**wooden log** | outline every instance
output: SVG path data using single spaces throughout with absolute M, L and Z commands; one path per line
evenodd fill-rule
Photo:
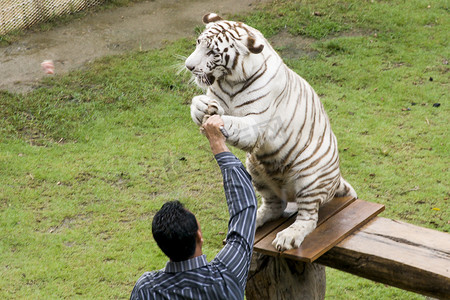
M 366 278 L 400 288 L 440 299 L 450 299 L 450 234 L 416 226 L 403 222 L 377 217 L 348 237 L 319 258 L 316 262 L 328 266 Z
M 269 256 L 255 252 L 253 254 L 246 290 L 246 300 L 262 300 L 266 299 L 275 300 L 287 300 L 302 299 L 321 300 L 325 298 L 326 286 L 326 282 L 325 267 L 319 264 L 296 261 L 291 260 L 280 257 Z
M 246 290 L 246 296 L 247 300 L 256 300 L 267 299 L 280 300 L 303 299 L 321 300 L 325 298 L 326 284 L 325 266 L 308 262 L 303 262 L 284 258 L 279 256 L 280 253 L 275 250 L 271 244 L 273 239 L 272 232 L 285 228 L 294 222 L 297 211 L 297 207 L 295 203 L 289 203 L 285 212 L 280 219 L 270 222 L 257 230 L 255 238 L 255 251 L 253 255 Z M 318 226 L 323 224 L 337 213 L 343 210 L 356 200 L 351 197 L 343 197 L 334 199 L 320 208 Z M 263 239 L 262 247 L 258 246 Z M 266 251 L 270 256 L 262 254 Z

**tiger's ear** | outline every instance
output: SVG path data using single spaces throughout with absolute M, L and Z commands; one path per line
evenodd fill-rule
M 264 48 L 264 45 L 262 44 L 257 45 L 256 39 L 252 36 L 248 36 L 247 39 L 247 47 L 250 52 L 254 54 L 258 54 L 261 53 Z
M 204 15 L 202 20 L 204 24 L 206 24 L 223 20 L 220 16 L 214 13 L 209 13 L 205 15 Z

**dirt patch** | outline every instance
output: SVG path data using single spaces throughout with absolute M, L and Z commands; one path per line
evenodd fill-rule
M 317 55 L 319 52 L 312 49 L 311 45 L 317 41 L 316 39 L 300 36 L 296 36 L 292 35 L 285 31 L 283 31 L 270 38 L 270 42 L 273 47 L 283 58 L 292 59 L 298 59 L 299 57 L 306 56 L 313 57 Z
M 42 61 L 50 59 L 55 62 L 55 69 L 57 74 L 62 74 L 81 67 L 86 63 L 103 56 L 122 53 L 135 50 L 147 50 L 159 47 L 166 41 L 171 41 L 194 34 L 195 27 L 201 25 L 201 17 L 208 12 L 215 12 L 225 15 L 249 11 L 265 0 L 182 0 L 154 0 L 135 3 L 129 6 L 93 13 L 83 18 L 45 32 L 31 32 L 21 37 L 19 41 L 5 47 L 0 47 L 0 90 L 23 93 L 31 90 L 45 74 L 41 69 L 40 65 Z

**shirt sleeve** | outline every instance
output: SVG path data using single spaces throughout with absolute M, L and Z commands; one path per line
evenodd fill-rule
M 218 254 L 215 259 L 226 265 L 228 269 L 236 276 L 243 289 L 245 288 L 253 248 L 255 229 L 257 202 L 254 190 L 251 181 L 251 177 L 246 170 L 239 159 L 230 152 L 222 152 L 215 156 L 217 162 L 220 166 L 223 178 L 224 189 L 230 216 L 225 247 Z

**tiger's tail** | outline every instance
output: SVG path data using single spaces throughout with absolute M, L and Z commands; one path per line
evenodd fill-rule
M 357 199 L 357 194 L 352 186 L 341 176 L 340 179 L 340 181 L 337 188 L 335 193 L 335 197 L 338 197 L 351 196 Z

